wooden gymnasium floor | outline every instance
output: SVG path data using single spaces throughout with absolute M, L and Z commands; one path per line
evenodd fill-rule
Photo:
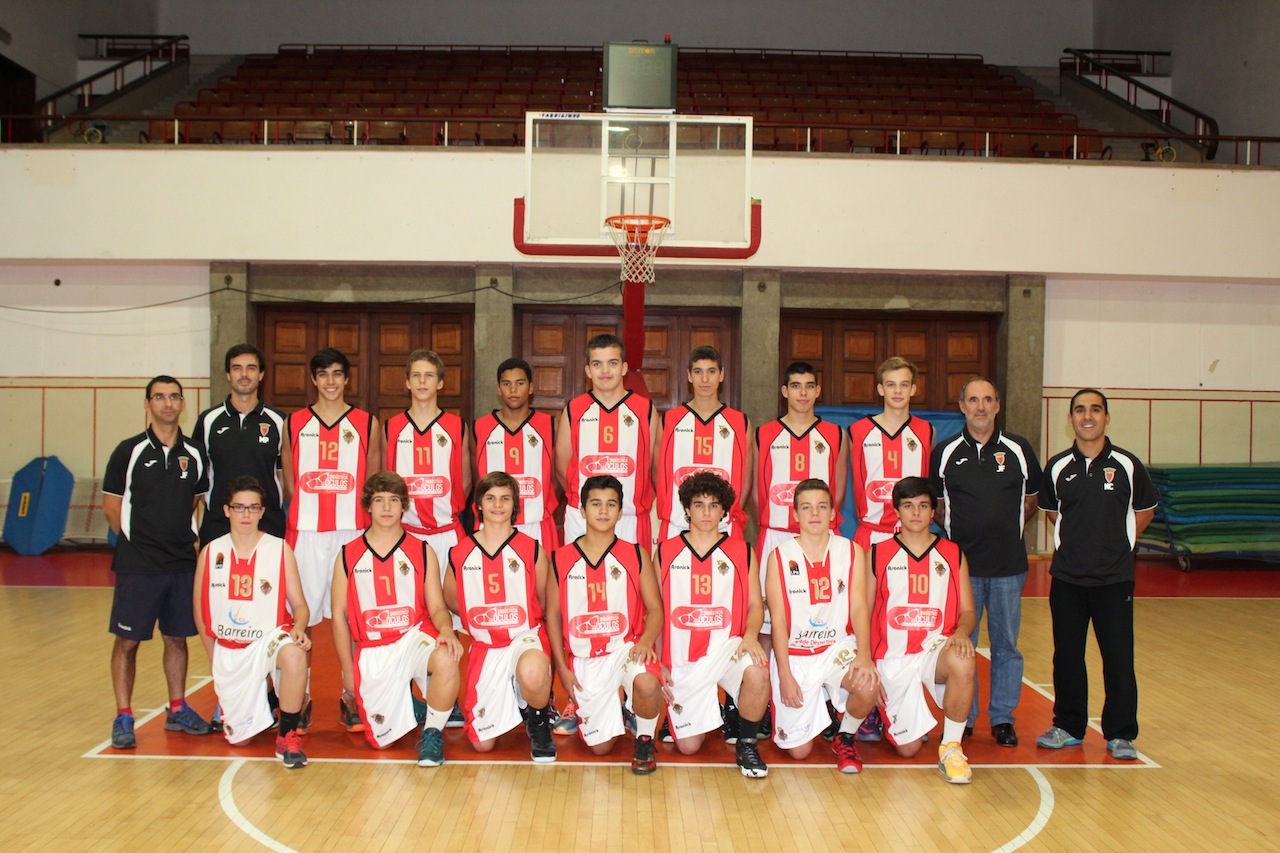
M 199 738 L 164 732 L 157 713 L 165 698 L 158 641 L 143 645 L 135 697 L 139 750 L 118 754 L 106 744 L 113 710 L 108 669 L 110 577 L 104 552 L 61 552 L 42 558 L 22 558 L 0 550 L 0 645 L 6 655 L 0 721 L 6 733 L 0 777 L 0 816 L 6 850 L 493 850 L 526 849 L 1011 850 L 1276 849 L 1280 828 L 1270 747 L 1280 743 L 1280 670 L 1274 638 L 1280 634 L 1280 573 L 1255 564 L 1203 563 L 1206 568 L 1183 574 L 1165 559 L 1142 561 L 1137 606 L 1142 760 L 1125 764 L 1108 759 L 1099 733 L 1091 731 L 1083 748 L 1051 752 L 1034 748 L 1034 737 L 1050 724 L 1051 654 L 1045 563 L 1034 563 L 1026 594 L 1022 638 L 1027 680 L 1018 714 L 1019 749 L 996 748 L 983 717 L 966 749 L 974 766 L 974 784 L 950 787 L 938 776 L 928 753 L 912 763 L 893 758 L 885 745 L 863 745 L 867 768 L 860 777 L 836 774 L 824 748 L 808 764 L 789 763 L 768 745 L 771 773 L 767 780 L 744 780 L 732 766 L 732 749 L 712 740 L 700 761 L 679 760 L 662 746 L 658 773 L 644 779 L 630 774 L 626 744 L 605 760 L 591 759 L 577 741 L 559 737 L 560 762 L 546 767 L 530 764 L 523 736 L 508 735 L 509 747 L 493 760 L 476 760 L 457 731 L 447 733 L 447 766 L 432 770 L 416 768 L 410 737 L 379 754 L 335 724 L 336 674 L 326 635 L 319 644 L 316 723 L 304 742 L 311 765 L 288 772 L 273 757 L 269 734 L 234 750 L 217 736 Z M 214 702 L 203 652 L 191 643 L 191 704 L 207 714 Z M 1101 665 L 1091 648 L 1091 670 L 1098 685 Z M 1099 688 L 1090 709 L 1100 714 Z

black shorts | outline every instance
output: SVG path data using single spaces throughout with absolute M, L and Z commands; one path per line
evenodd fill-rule
M 189 637 L 197 634 L 193 611 L 194 572 L 172 574 L 116 573 L 113 601 L 109 631 L 125 639 L 143 641 L 151 639 L 157 621 L 162 635 L 174 637 Z

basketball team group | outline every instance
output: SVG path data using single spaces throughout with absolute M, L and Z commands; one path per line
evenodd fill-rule
M 991 658 L 987 711 L 993 742 L 1012 748 L 1024 663 L 1017 647 L 1027 557 L 1023 524 L 1044 509 L 1055 531 L 1050 602 L 1053 628 L 1054 722 L 1036 746 L 1056 750 L 1081 745 L 1088 726 L 1087 634 L 1091 623 L 1104 661 L 1103 736 L 1113 759 L 1137 759 L 1137 687 L 1133 663 L 1134 551 L 1157 500 L 1143 463 L 1108 440 L 1108 399 L 1093 388 L 1076 392 L 1067 413 L 1076 441 L 1041 467 L 1028 440 L 997 428 L 1001 397 L 992 381 L 974 376 L 958 393 L 964 429 L 945 439 L 910 409 L 917 368 L 896 356 L 880 364 L 876 379 L 884 410 L 843 428 L 814 412 L 822 390 L 813 364 L 792 362 L 783 375 L 784 416 L 759 426 L 720 400 L 724 368 L 714 347 L 696 347 L 688 359 L 689 401 L 664 413 L 625 383 L 626 355 L 620 338 L 599 334 L 585 346 L 589 391 L 570 400 L 556 419 L 531 407 L 534 372 L 524 359 L 507 359 L 496 369 L 498 407 L 471 425 L 438 405 L 447 370 L 436 352 L 415 350 L 406 363 L 407 409 L 385 421 L 345 401 L 351 363 L 340 350 L 324 348 L 309 361 L 317 402 L 288 416 L 262 402 L 265 367 L 262 351 L 243 343 L 226 352 L 228 399 L 198 415 L 192 436 L 182 433 L 183 388 L 172 376 L 157 376 L 145 389 L 149 428 L 117 446 L 104 473 L 104 512 L 115 534 L 112 673 L 117 707 L 110 743 L 118 751 L 137 748 L 132 699 L 138 646 L 160 628 L 169 698 L 164 729 L 198 735 L 220 732 L 235 745 L 274 727 L 276 755 L 288 769 L 307 765 L 302 739 L 312 722 L 311 629 L 328 618 L 341 672 L 340 723 L 381 750 L 418 731 L 417 764 L 430 768 L 445 763 L 444 728 L 461 726 L 472 749 L 489 753 L 509 731 L 524 726 L 533 762 L 554 762 L 557 736 L 577 736 L 598 756 L 630 739 L 634 774 L 655 772 L 661 742 L 684 754 L 697 754 L 710 734 L 732 745 L 743 776 L 767 776 L 758 741 L 765 738 L 797 760 L 828 743 L 839 772 L 861 772 L 859 741 L 886 741 L 902 757 L 918 755 L 943 714 L 936 769 L 949 784 L 973 778 L 963 747 L 980 714 L 974 656 L 979 622 L 986 613 Z M 206 721 L 184 701 L 189 636 L 200 636 L 210 661 L 218 710 Z M 839 535 L 843 512 L 858 520 L 853 540 Z M 553 518 L 563 495 L 563 540 Z

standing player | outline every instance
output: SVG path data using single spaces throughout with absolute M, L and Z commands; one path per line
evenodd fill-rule
M 944 727 L 937 769 L 949 783 L 963 784 L 971 781 L 971 772 L 960 744 L 973 697 L 975 660 L 970 635 L 976 623 L 965 558 L 956 544 L 930 532 L 937 499 L 932 484 L 923 477 L 905 477 L 892 488 L 892 501 L 901 522 L 901 533 L 870 547 L 870 564 L 874 576 L 869 596 L 872 603 L 872 652 L 880 674 L 888 739 L 900 756 L 911 757 L 919 753 L 924 735 L 937 724 L 926 703 L 923 691 L 927 690 L 944 713 Z
M 112 746 L 120 750 L 137 748 L 131 704 L 139 642 L 149 640 L 158 621 L 164 645 L 163 664 L 169 692 L 165 729 L 203 736 L 211 728 L 184 700 L 188 659 L 187 637 L 197 634 L 192 608 L 196 531 L 193 512 L 199 497 L 207 491 L 206 463 L 200 447 L 183 436 L 178 422 L 184 408 L 183 388 L 176 379 L 162 374 L 147 382 L 144 399 L 151 425 L 141 434 L 121 442 L 110 456 L 103 480 L 103 511 L 118 538 L 111 562 L 115 578 L 110 630 L 115 636 L 110 667 L 118 712 L 112 726 Z
M 381 448 L 377 417 L 346 402 L 345 394 L 350 372 L 350 361 L 341 351 L 325 347 L 311 358 L 309 368 L 317 393 L 316 403 L 289 416 L 286 451 L 291 459 L 293 475 L 288 485 L 290 502 L 287 523 L 287 539 L 294 550 L 310 616 L 309 628 L 332 616 L 330 598 L 334 562 L 344 544 L 358 537 L 368 525 L 368 516 L 360 505 L 360 489 L 369 474 L 380 470 Z M 352 696 L 344 695 L 340 701 L 340 720 L 349 731 L 355 731 L 360 724 Z M 305 733 L 310 721 L 310 700 L 304 707 L 301 731 Z M 345 683 L 350 673 L 343 673 Z
M 557 754 L 550 727 L 551 660 L 544 616 L 549 558 L 535 540 L 513 528 L 520 512 L 519 485 L 511 475 L 493 471 L 475 484 L 475 508 L 482 527 L 452 548 L 443 588 L 447 606 L 460 617 L 464 628 L 472 637 L 462 702 L 467 737 L 478 752 L 491 752 L 499 736 L 515 727 L 523 717 L 531 745 L 531 757 L 535 763 L 554 762 Z
M 405 529 L 432 546 L 442 567 L 446 564 L 450 548 L 459 541 L 463 528 L 460 520 L 470 483 L 472 448 L 465 424 L 458 415 L 443 411 L 438 404 L 438 395 L 445 383 L 445 365 L 437 353 L 420 348 L 411 353 L 406 364 L 406 386 L 412 400 L 407 410 L 388 419 L 386 426 L 386 470 L 395 471 L 405 479 L 411 501 L 405 514 Z
M 426 697 L 426 716 L 418 748 L 418 766 L 433 767 L 444 764 L 442 732 L 458 694 L 461 645 L 452 629 L 452 619 L 445 605 L 435 553 L 422 541 L 406 534 L 402 520 L 410 500 L 404 479 L 389 470 L 371 476 L 362 488 L 361 504 L 372 520 L 369 529 L 360 537 L 347 543 L 336 561 L 332 577 L 333 635 L 345 678 L 344 690 L 354 695 L 366 737 L 375 748 L 385 748 L 416 727 L 414 703 L 408 684 L 414 680 Z
M 556 428 L 556 472 L 566 497 L 564 538 L 566 542 L 574 541 L 586 531 L 579 505 L 581 482 L 592 475 L 615 475 L 624 486 L 622 516 L 617 527 L 618 537 L 648 547 L 652 544 L 652 504 L 651 457 L 655 437 L 659 435 L 661 427 L 657 410 L 649 399 L 625 389 L 623 379 L 627 371 L 623 342 L 616 335 L 602 334 L 589 339 L 586 348 L 586 372 L 592 388 L 570 401 L 560 415 Z
M 799 536 L 778 546 L 769 557 L 766 582 L 773 637 L 773 706 L 775 710 L 775 743 L 798 760 L 810 755 L 813 741 L 828 724 L 827 701 L 845 709 L 833 745 L 841 773 L 860 773 L 863 765 L 854 734 L 877 700 L 879 680 L 870 652 L 871 641 L 864 552 L 855 543 L 830 531 L 835 508 L 829 486 L 819 479 L 803 480 L 795 490 L 794 509 L 801 531 Z
M 865 551 L 874 543 L 890 539 L 899 525 L 891 500 L 892 488 L 903 476 L 927 477 L 934 429 L 928 422 L 910 414 L 910 400 L 916 390 L 917 367 L 901 357 L 890 357 L 877 370 L 877 391 L 884 400 L 884 409 L 880 414 L 863 418 L 850 425 L 852 478 L 852 489 L 858 521 L 854 539 Z M 881 722 L 877 712 L 872 712 L 857 735 L 863 741 L 878 741 L 881 737 Z
M 1158 496 L 1145 468 L 1137 456 L 1111 444 L 1105 433 L 1110 421 L 1108 401 L 1100 391 L 1083 388 L 1070 401 L 1069 420 L 1076 437 L 1073 446 L 1048 460 L 1039 502 L 1054 526 L 1055 549 L 1050 570 L 1052 578 L 1049 600 L 1054 637 L 1054 724 L 1036 740 L 1039 747 L 1057 749 L 1081 743 L 1087 726 L 1088 683 L 1085 650 L 1090 622 L 1101 654 L 1105 695 L 1101 723 L 1109 752 L 1115 759 L 1134 760 L 1139 756 L 1133 742 L 1138 733 L 1137 706 L 1138 693 L 1134 662 L 1134 554 L 1139 536 L 1153 518 Z
M 613 531 L 621 514 L 622 484 L 609 475 L 586 478 L 579 498 L 587 529 L 585 535 L 555 551 L 547 592 L 547 623 L 553 657 L 559 676 L 580 716 L 578 732 L 595 755 L 607 754 L 624 731 L 623 714 L 617 700 L 620 687 L 636 716 L 636 736 L 631 771 L 645 775 L 656 770 L 655 736 L 661 705 L 658 657 L 654 646 L 662 626 L 662 603 L 654 570 L 646 549 L 618 539 Z
M 719 532 L 720 523 L 736 497 L 728 483 L 714 474 L 701 471 L 680 485 L 679 497 L 689 516 L 690 530 L 658 545 L 657 558 L 664 609 L 662 663 L 667 675 L 668 723 L 678 750 L 689 755 L 701 748 L 707 733 L 723 723 L 725 741 L 736 743 L 736 762 L 743 776 L 753 778 L 767 777 L 768 767 L 759 754 L 757 738 L 769 699 L 770 679 L 767 656 L 759 641 L 763 612 L 759 574 L 756 558 L 745 541 Z M 716 691 L 719 686 L 737 706 L 739 720 L 722 719 Z
M 747 517 L 744 508 L 750 495 L 754 473 L 754 447 L 750 439 L 754 428 L 745 414 L 722 403 L 719 392 L 725 375 L 719 351 L 709 346 L 698 346 L 690 355 L 687 374 L 694 395 L 688 402 L 665 413 L 661 435 L 656 452 L 653 477 L 657 499 L 659 530 L 657 541 L 664 541 L 689 528 L 678 498 L 679 483 L 695 472 L 707 470 L 730 482 L 739 501 L 729 509 L 722 529 L 734 536 L 744 539 Z
M 537 540 L 544 549 L 553 552 L 557 545 L 554 512 L 558 505 L 555 491 L 553 421 L 548 414 L 530 409 L 532 369 L 524 359 L 511 358 L 502 362 L 496 371 L 500 406 L 475 423 L 476 477 L 483 477 L 492 471 L 504 471 L 514 476 L 520 486 L 521 516 L 517 529 Z
M 762 563 L 776 546 L 793 538 L 799 531 L 793 511 L 795 485 L 806 479 L 820 479 L 831 488 L 838 517 L 848 470 L 847 452 L 842 428 L 815 415 L 814 407 L 821 394 L 816 370 L 810 363 L 799 361 L 787 366 L 781 391 L 788 410 L 781 418 L 762 425 L 756 430 L 757 475 L 754 495 L 760 539 L 755 554 Z
M 252 477 L 242 476 L 230 480 L 220 512 L 230 523 L 229 532 L 206 544 L 197 561 L 194 604 L 197 625 L 210 660 L 215 692 L 223 714 L 223 730 L 229 743 L 240 744 L 275 724 L 268 699 L 266 677 L 278 678 L 279 716 L 275 753 L 290 770 L 308 764 L 297 732 L 306 690 L 308 638 L 305 627 L 309 615 L 293 553 L 282 538 L 258 529 L 266 508 L 266 489 Z
M 976 620 L 972 641 L 977 646 L 979 624 L 986 609 L 991 650 L 989 716 L 992 736 L 999 746 L 1014 747 L 1018 744 L 1013 715 L 1022 690 L 1023 658 L 1017 647 L 1021 612 L 1021 597 L 1028 569 L 1027 551 L 1022 538 L 1024 522 L 1036 513 L 1042 472 L 1033 449 L 1025 438 L 996 429 L 995 418 L 1000 410 L 999 394 L 991 381 L 975 376 L 962 387 L 959 406 L 967 421 L 961 433 L 935 447 L 931 455 L 931 480 L 940 495 L 937 519 L 950 539 L 958 543 L 968 559 Z M 978 715 L 977 689 L 965 732 L 971 734 Z
M 264 510 L 259 526 L 262 531 L 277 537 L 285 537 L 281 465 L 290 461 L 281 453 L 286 415 L 260 400 L 260 388 L 264 373 L 263 353 L 253 345 L 242 343 L 228 348 L 224 360 L 230 392 L 223 404 L 209 408 L 198 416 L 192 438 L 205 452 L 209 461 L 209 491 L 206 497 L 206 508 L 200 529 L 200 543 L 204 545 L 229 532 L 231 525 L 217 502 L 222 500 L 228 483 L 241 476 L 252 476 L 264 490 Z M 289 479 L 292 473 L 286 473 L 282 479 Z

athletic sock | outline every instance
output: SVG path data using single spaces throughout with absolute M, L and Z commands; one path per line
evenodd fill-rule
M 171 713 L 177 713 L 182 709 L 184 702 L 183 698 L 176 700 L 171 700 L 168 705 L 168 711 Z
M 117 716 L 126 715 L 133 716 L 133 711 L 131 707 L 117 708 Z
M 644 717 L 637 715 L 636 720 L 636 737 L 646 736 L 653 738 L 656 732 L 658 724 L 658 717 Z
M 739 740 L 756 740 L 761 724 L 761 719 L 751 720 L 740 714 L 739 725 Z
M 865 718 L 856 718 L 846 711 L 842 717 L 839 728 L 839 732 L 843 734 L 855 734 Z
M 296 730 L 300 724 L 301 710 L 293 712 L 287 712 L 282 709 L 280 713 L 279 730 L 279 736 L 282 737 Z
M 428 705 L 423 728 L 428 729 L 433 728 L 443 731 L 452 713 L 452 707 L 445 710 L 439 710 L 432 708 Z
M 944 718 L 943 743 L 960 743 L 967 723 L 965 719 L 957 721 L 948 718 Z

